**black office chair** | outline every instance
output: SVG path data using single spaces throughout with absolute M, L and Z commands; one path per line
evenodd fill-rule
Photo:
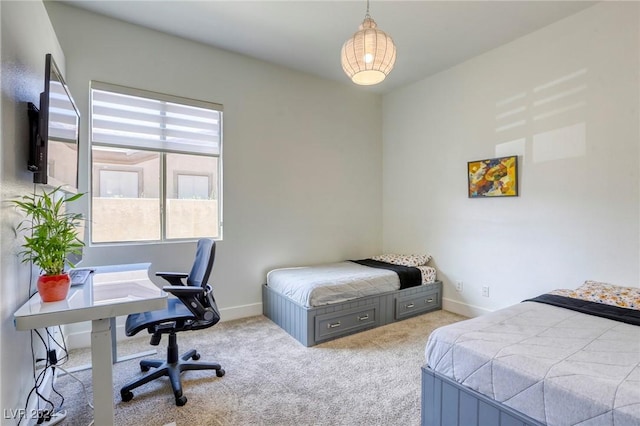
M 194 362 L 200 358 L 200 354 L 195 350 L 190 350 L 179 357 L 176 332 L 201 329 L 213 326 L 221 319 L 213 294 L 211 286 L 207 283 L 213 266 L 215 255 L 215 241 L 208 239 L 200 239 L 197 244 L 195 261 L 189 274 L 168 272 L 159 272 L 155 274 L 167 280 L 171 285 L 163 287 L 163 290 L 177 297 L 168 299 L 167 309 L 128 315 L 125 330 L 127 336 L 132 336 L 145 328 L 152 335 L 150 345 L 158 345 L 163 334 L 168 334 L 169 340 L 166 360 L 141 360 L 140 369 L 147 374 L 121 388 L 122 402 L 130 401 L 133 397 L 131 390 L 162 376 L 169 376 L 177 406 L 182 406 L 187 402 L 187 398 L 183 396 L 180 375 L 184 370 L 193 370 L 214 369 L 218 378 L 224 376 L 225 372 L 218 363 L 197 363 L 188 361 L 190 357 Z M 186 277 L 186 283 L 182 282 Z M 149 371 L 151 367 L 156 369 Z

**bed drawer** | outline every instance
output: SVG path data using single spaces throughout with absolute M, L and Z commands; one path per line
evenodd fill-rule
M 396 319 L 400 319 L 426 312 L 432 310 L 441 308 L 440 293 L 437 289 L 432 292 L 408 296 L 396 299 Z
M 315 336 L 316 340 L 322 340 L 338 336 L 350 334 L 367 328 L 371 328 L 377 325 L 377 305 L 371 305 L 362 307 L 315 316 Z

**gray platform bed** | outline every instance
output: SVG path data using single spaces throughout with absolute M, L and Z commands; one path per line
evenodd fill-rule
M 471 389 L 462 385 L 446 376 L 432 370 L 426 366 L 422 366 L 421 426 L 432 426 L 436 425 L 447 426 L 543 426 L 545 425 L 517 411 Z
M 478 317 L 441 327 L 430 334 L 425 351 L 426 362 L 422 369 L 421 426 L 537 426 L 545 424 L 558 425 L 640 425 L 640 315 L 635 308 L 627 309 L 554 294 L 544 294 L 533 299 Z
M 274 322 L 302 344 L 308 347 L 327 341 L 391 323 L 442 308 L 442 281 L 437 281 L 433 283 L 356 299 L 344 302 L 308 308 L 273 290 L 264 283 L 263 288 L 263 314 Z

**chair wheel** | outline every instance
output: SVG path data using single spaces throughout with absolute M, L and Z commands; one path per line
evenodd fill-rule
M 127 392 L 121 392 L 121 398 L 123 402 L 127 402 L 133 399 L 134 394 L 130 391 L 125 391 Z
M 216 376 L 219 377 L 223 377 L 225 374 L 225 370 L 221 368 L 222 369 L 216 370 Z
M 200 354 L 196 352 L 191 358 L 192 358 L 192 360 L 196 361 L 200 359 L 201 358 Z
M 187 403 L 187 399 L 185 396 L 181 396 L 175 399 L 176 403 L 176 406 L 183 406 Z

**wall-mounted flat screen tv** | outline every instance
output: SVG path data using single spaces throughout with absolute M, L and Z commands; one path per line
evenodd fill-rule
M 66 83 L 51 54 L 47 54 L 45 60 L 45 69 L 44 90 L 40 95 L 40 106 L 39 111 L 33 104 L 29 104 L 30 132 L 30 151 L 28 169 L 34 172 L 33 179 L 34 183 L 47 184 L 54 187 L 62 187 L 64 191 L 77 192 L 78 187 L 79 133 L 80 115 Z

